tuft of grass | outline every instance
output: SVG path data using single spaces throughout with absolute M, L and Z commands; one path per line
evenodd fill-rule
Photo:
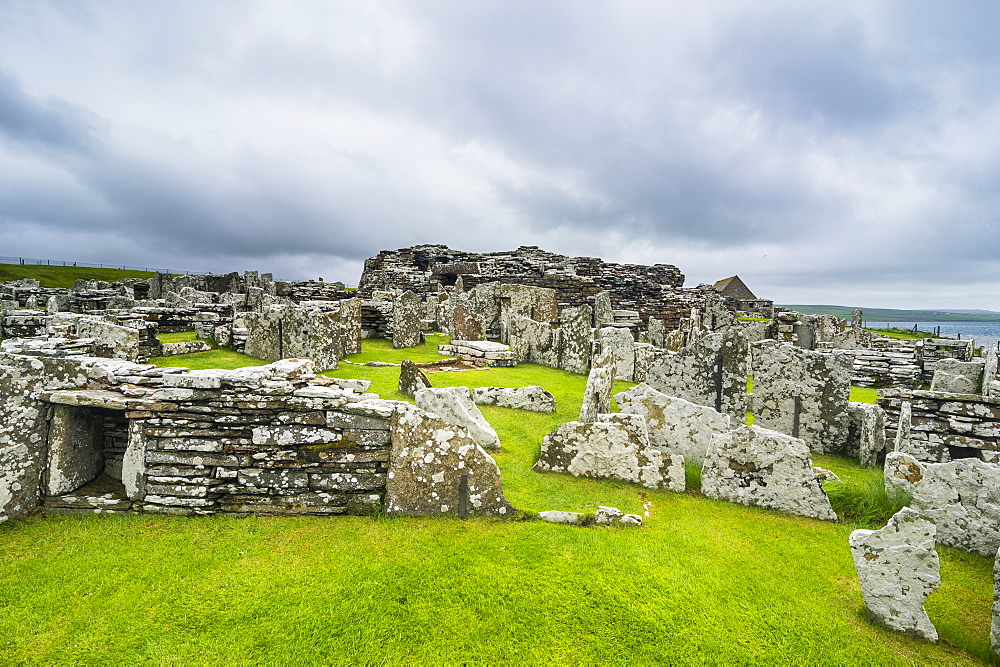
M 126 270 L 83 267 L 38 265 L 0 264 L 0 282 L 12 281 L 27 278 L 39 280 L 41 286 L 51 288 L 70 288 L 78 279 L 114 282 L 129 278 L 148 279 L 156 274 L 151 272 Z
M 883 471 L 879 468 L 863 468 L 856 460 L 830 455 L 812 454 L 813 464 L 830 470 L 839 476 L 842 481 L 830 480 L 823 483 L 823 487 L 830 499 L 831 504 L 843 523 L 857 528 L 876 529 L 883 527 L 890 517 L 911 501 L 905 493 L 888 494 L 885 487 Z

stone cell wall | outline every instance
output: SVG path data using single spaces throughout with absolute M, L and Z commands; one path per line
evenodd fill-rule
M 1000 463 L 1000 398 L 986 400 L 980 395 L 950 393 L 900 389 L 881 389 L 878 404 L 886 413 L 886 440 L 890 451 L 895 443 L 902 403 L 909 402 L 912 413 L 908 452 L 924 462 L 940 463 L 959 458 L 978 458 L 989 463 Z

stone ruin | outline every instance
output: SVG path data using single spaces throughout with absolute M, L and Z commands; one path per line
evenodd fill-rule
M 389 401 L 353 390 L 358 381 L 339 381 L 314 375 L 312 361 L 292 359 L 233 371 L 162 368 L 117 359 L 71 356 L 33 356 L 0 354 L 0 391 L 7 399 L 0 407 L 0 521 L 26 516 L 42 506 L 45 513 L 88 512 L 144 512 L 178 514 L 369 514 L 383 509 L 390 514 L 476 514 L 506 516 L 513 510 L 503 496 L 495 463 L 465 430 L 403 402 Z

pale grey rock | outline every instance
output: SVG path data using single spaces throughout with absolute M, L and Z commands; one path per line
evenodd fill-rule
M 159 356 L 171 356 L 201 352 L 210 351 L 211 349 L 210 345 L 204 341 L 181 341 L 183 342 L 163 343 L 161 347 L 161 351 Z M 225 344 L 220 342 L 220 346 Z M 217 329 L 222 327 L 216 327 Z
M 538 513 L 538 517 L 542 520 L 551 523 L 569 525 L 575 525 L 581 523 L 585 516 L 583 513 L 559 511 L 554 510 L 544 511 Z
M 386 486 L 385 511 L 389 516 L 428 516 L 459 513 L 461 477 L 467 475 L 467 511 L 469 515 L 510 516 L 514 510 L 504 497 L 498 465 L 473 439 L 466 430 L 448 423 L 436 415 L 411 406 L 394 409 L 392 421 L 392 445 Z
M 594 328 L 600 328 L 614 324 L 614 315 L 609 293 L 606 291 L 598 292 L 594 297 L 594 301 L 593 318 Z
M 589 373 L 581 408 L 580 421 L 585 422 L 591 422 L 596 420 L 600 414 L 609 413 L 614 380 L 614 357 L 609 349 L 594 358 L 594 364 Z
M 641 415 L 618 414 L 601 414 L 598 421 L 588 423 L 575 421 L 564 423 L 544 438 L 539 459 L 532 469 L 539 472 L 568 472 L 577 476 L 622 480 L 636 483 L 650 488 L 683 491 L 685 487 L 683 456 L 663 453 L 651 447 L 645 421 Z
M 486 449 L 498 449 L 502 446 L 495 430 L 488 422 L 473 400 L 471 390 L 466 387 L 447 387 L 445 388 L 425 388 L 416 392 L 415 397 L 417 407 L 437 415 L 448 423 L 465 429 L 478 445 Z
M 505 314 L 522 316 L 541 322 L 549 322 L 559 319 L 559 314 L 557 293 L 554 289 L 520 284 L 498 284 L 497 292 L 490 295 L 500 300 L 500 308 Z M 495 304 L 488 304 L 490 309 L 496 308 Z
M 656 318 L 650 317 L 647 324 L 647 339 L 649 343 L 658 348 L 665 348 L 665 341 L 666 329 L 664 321 Z
M 912 427 L 912 405 L 910 401 L 903 401 L 900 406 L 900 411 L 893 451 L 911 455 L 921 461 L 932 462 L 939 462 L 950 457 L 947 449 L 929 440 L 919 440 L 911 437 Z
M 528 342 L 519 336 L 513 335 L 509 335 L 509 346 L 514 358 L 515 364 L 525 363 L 528 360 L 530 352 L 530 347 Z
M 540 386 L 533 385 L 517 388 L 491 387 L 479 387 L 472 390 L 475 403 L 483 405 L 489 405 L 540 412 L 550 413 L 555 411 L 555 400 L 553 395 Z
M 756 426 L 744 425 L 736 429 L 717 436 L 704 464 L 701 477 L 703 494 L 708 497 L 751 506 L 760 506 L 822 520 L 836 521 L 837 517 L 826 494 L 813 473 L 809 449 L 800 439 Z
M 95 478 L 104 467 L 102 432 L 102 418 L 91 411 L 83 410 L 64 405 L 54 405 L 48 436 L 48 463 L 45 485 L 46 495 L 53 496 L 61 495 L 75 490 Z
M 898 489 L 911 497 L 910 505 L 937 525 L 937 540 L 941 544 L 992 557 L 1000 547 L 1000 465 L 987 463 L 976 459 L 960 459 L 945 463 L 922 463 L 909 454 L 894 452 L 887 456 L 885 466 L 885 481 L 887 493 L 893 494 Z
M 938 634 L 924 607 L 926 597 L 940 586 L 939 560 L 935 547 L 935 524 L 915 509 L 904 507 L 892 517 L 882 530 L 856 530 L 850 534 L 850 545 L 865 605 L 873 622 L 887 628 L 933 642 L 937 642 Z
M 738 329 L 727 332 L 709 335 L 684 347 L 678 353 L 666 353 L 657 357 L 648 370 L 645 382 L 658 391 L 702 405 L 716 407 L 717 399 L 721 399 L 721 411 L 729 416 L 734 424 L 744 423 L 746 417 L 747 403 L 746 385 L 749 371 L 749 346 L 746 339 Z M 721 357 L 721 386 L 717 385 L 717 377 Z
M 634 353 L 635 357 L 634 364 L 634 376 L 633 380 L 638 383 L 645 382 L 650 367 L 657 357 L 664 351 L 655 347 L 649 343 L 636 343 L 634 346 Z
M 852 356 L 844 353 L 821 353 L 770 340 L 753 344 L 754 416 L 756 425 L 802 439 L 813 452 L 842 454 L 847 444 L 849 427 L 848 408 L 853 362 Z
M 885 436 L 885 412 L 879 406 L 865 403 L 849 402 L 848 408 L 850 439 L 851 443 L 849 447 L 852 451 L 856 449 L 858 458 L 863 467 L 873 467 L 877 464 L 879 454 L 885 450 L 886 443 Z
M 404 395 L 413 396 L 422 389 L 431 387 L 430 382 L 424 374 L 412 361 L 404 360 L 400 366 L 400 375 L 398 385 L 398 391 Z
M 702 326 L 707 330 L 713 332 L 723 331 L 732 328 L 738 328 L 739 324 L 737 316 L 727 308 L 724 298 L 719 295 L 707 294 L 705 301 L 705 306 L 702 315 Z
M 602 506 L 598 506 L 595 516 L 595 522 L 597 525 L 628 526 L 634 527 L 643 525 L 642 519 L 639 515 L 633 514 L 627 514 L 615 507 Z
M 529 350 L 527 361 L 551 368 L 560 368 L 563 345 L 563 332 L 557 323 L 547 322 L 539 322 L 520 315 L 512 315 L 508 322 L 511 339 L 515 336 L 527 342 Z
M 560 368 L 575 373 L 582 374 L 586 372 L 591 363 L 591 326 L 592 314 L 590 306 L 585 305 L 574 308 L 563 308 L 559 313 L 561 335 Z
M 421 345 L 424 341 L 421 324 L 423 309 L 423 303 L 420 297 L 411 291 L 407 291 L 393 301 L 392 317 L 392 342 L 394 348 L 406 348 Z
M 975 394 L 981 392 L 983 374 L 984 370 L 984 360 L 962 361 L 955 359 L 946 358 L 936 361 L 930 390 L 932 391 L 967 394 Z
M 610 350 L 615 360 L 614 370 L 614 380 L 633 381 L 635 364 L 635 344 L 630 329 L 618 327 L 605 327 L 598 330 L 597 337 L 602 350 Z
M 308 310 L 297 306 L 277 305 L 268 307 L 261 312 L 249 312 L 244 314 L 247 331 L 247 338 L 244 348 L 246 354 L 271 361 L 287 358 L 308 358 L 314 362 L 318 371 L 337 368 L 337 360 L 346 356 L 348 347 L 354 344 L 354 339 L 360 337 L 360 321 L 357 332 L 345 332 L 339 312 L 329 312 L 317 309 Z
M 730 419 L 728 415 L 722 414 L 709 407 L 695 404 L 683 399 L 668 396 L 644 384 L 640 384 L 614 396 L 622 413 L 637 414 L 645 417 L 652 446 L 664 452 L 683 455 L 686 459 L 700 463 L 704 461 L 716 435 L 730 431 Z
M 998 368 L 998 363 L 1000 363 L 1000 356 L 996 350 L 991 350 L 986 354 L 984 362 L 983 383 L 982 393 L 985 400 L 1000 400 L 1000 383 L 997 378 Z

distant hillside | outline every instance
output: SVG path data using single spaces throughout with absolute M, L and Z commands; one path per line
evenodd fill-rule
M 63 266 L 35 265 L 0 264 L 0 282 L 12 281 L 27 278 L 38 279 L 42 287 L 59 288 L 71 288 L 77 279 L 90 280 L 99 280 L 113 282 L 129 278 L 148 278 L 156 274 L 150 272 L 102 268 Z
M 877 308 L 862 308 L 865 321 L 909 321 L 913 322 L 930 321 L 1000 321 L 1000 312 L 984 310 L 912 310 Z M 781 305 L 783 307 L 807 314 L 827 314 L 849 320 L 855 307 L 832 305 Z

